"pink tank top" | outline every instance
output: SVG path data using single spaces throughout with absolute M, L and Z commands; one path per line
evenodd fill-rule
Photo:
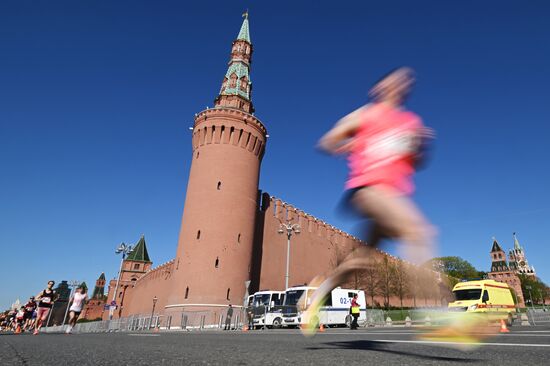
M 379 103 L 368 106 L 363 113 L 363 121 L 354 138 L 352 151 L 348 157 L 350 173 L 345 188 L 350 189 L 373 185 L 382 185 L 400 194 L 411 194 L 414 190 L 414 185 L 412 181 L 412 174 L 414 173 L 413 158 L 416 152 L 418 132 L 422 125 L 421 119 L 414 113 L 390 107 L 384 104 Z

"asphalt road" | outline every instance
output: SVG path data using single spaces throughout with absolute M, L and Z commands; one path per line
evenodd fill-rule
M 435 343 L 424 343 L 415 338 L 416 331 L 409 328 L 371 328 L 352 331 L 345 329 L 330 329 L 310 339 L 304 338 L 297 330 L 257 331 L 242 332 L 238 331 L 221 332 L 217 331 L 153 333 L 79 334 L 67 335 L 63 334 L 17 335 L 0 333 L 0 365 L 198 365 L 346 365 L 441 365 L 464 364 L 503 365 L 539 365 L 548 364 L 550 357 L 550 327 L 514 327 L 510 333 L 499 335 L 486 341 L 484 345 L 470 351 L 462 351 Z

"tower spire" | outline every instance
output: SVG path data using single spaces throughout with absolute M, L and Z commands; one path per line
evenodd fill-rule
M 514 242 L 514 249 L 517 250 L 521 250 L 521 247 L 518 240 L 516 236 L 516 235 L 515 231 L 513 234 Z
M 230 59 L 228 68 L 222 83 L 219 95 L 215 100 L 215 107 L 226 107 L 238 109 L 248 113 L 253 113 L 254 109 L 251 100 L 251 94 L 252 84 L 250 80 L 250 69 L 252 50 L 252 44 L 250 38 L 248 15 L 248 10 L 243 15 L 244 19 L 237 37 L 232 44 Z
M 251 44 L 250 36 L 249 31 L 248 12 L 248 8 L 242 15 L 244 19 L 239 33 L 237 39 L 238 40 L 243 40 Z

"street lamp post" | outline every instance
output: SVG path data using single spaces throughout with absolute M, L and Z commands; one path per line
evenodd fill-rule
M 153 301 L 152 314 L 151 312 L 150 328 L 154 327 L 153 326 L 153 320 L 154 312 L 156 304 L 156 303 L 158 300 L 158 299 L 155 295 L 152 300 Z
M 116 297 L 118 290 L 121 275 L 123 263 L 126 257 L 132 250 L 133 249 L 131 245 L 126 245 L 125 243 L 121 243 L 117 248 L 115 251 L 115 254 L 122 254 L 122 257 L 119 271 L 116 284 L 115 289 L 113 294 L 112 303 L 110 307 L 109 319 L 111 320 L 112 318 L 114 309 L 113 306 L 116 306 Z
M 533 310 L 534 308 L 531 292 L 532 287 L 529 284 L 528 286 L 527 284 L 526 289 L 528 289 L 530 300 L 531 306 Z
M 286 223 L 281 223 L 277 233 L 282 234 L 286 233 L 287 237 L 287 256 L 286 265 L 285 286 L 286 290 L 289 286 L 289 274 L 290 252 L 290 244 L 291 238 L 293 234 L 298 234 L 302 231 L 299 224 L 292 224 L 288 222 Z
M 67 316 L 69 310 L 70 300 L 73 294 L 74 288 L 76 288 L 80 283 L 80 282 L 76 280 L 73 280 L 68 283 L 70 290 L 69 298 L 67 300 L 67 304 L 65 314 L 63 319 L 62 326 L 65 324 Z

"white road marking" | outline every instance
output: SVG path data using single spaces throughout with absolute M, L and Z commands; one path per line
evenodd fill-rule
M 135 336 L 152 337 L 157 337 L 161 335 L 159 334 L 126 334 L 129 336 Z

